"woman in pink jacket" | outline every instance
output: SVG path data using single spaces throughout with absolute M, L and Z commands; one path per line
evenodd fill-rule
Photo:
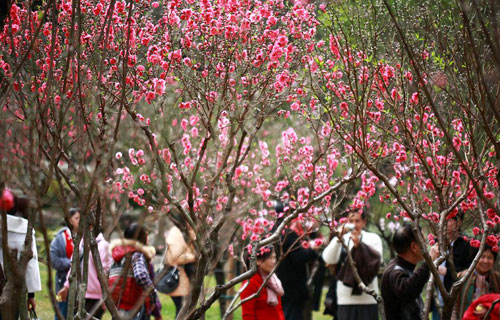
M 104 304 L 98 305 L 102 297 L 102 291 L 100 283 L 98 279 L 96 267 L 91 252 L 89 252 L 88 273 L 87 291 L 85 295 L 85 311 L 96 318 L 101 319 L 103 314 L 104 314 L 105 308 Z M 96 239 L 96 240 L 101 261 L 104 272 L 107 274 L 112 263 L 112 259 L 109 250 L 109 243 L 105 240 L 103 235 L 100 232 Z M 69 280 L 70 270 L 63 289 L 59 293 L 62 300 L 66 300 L 70 285 Z M 80 257 L 83 257 L 83 241 L 82 241 L 79 249 Z M 80 262 L 83 267 L 83 261 L 80 261 Z

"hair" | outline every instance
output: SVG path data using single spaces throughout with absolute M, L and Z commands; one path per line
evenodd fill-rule
M 351 214 L 360 214 L 360 215 L 362 219 L 362 220 L 366 220 L 366 213 L 364 209 L 359 209 L 357 210 L 348 210 L 347 213 L 348 218 Z
M 448 219 L 451 219 L 457 221 L 463 221 L 464 217 L 464 211 L 461 209 L 457 209 L 457 213 L 453 216 Z
M 406 224 L 397 229 L 393 237 L 393 244 L 394 248 L 398 254 L 402 254 L 406 252 L 410 247 L 412 242 L 415 242 L 416 240 L 412 230 L 412 226 L 410 224 Z
M 274 250 L 275 249 L 271 246 L 264 246 L 266 247 L 262 247 L 257 253 L 257 260 L 262 261 L 263 261 L 270 257 L 272 254 Z
M 7 213 L 7 214 L 21 217 L 27 219 L 28 219 L 29 210 L 30 206 L 30 202 L 28 198 L 25 196 L 20 196 L 14 195 L 14 206 Z
M 147 238 L 148 230 L 143 226 L 135 222 L 130 224 L 125 228 L 124 235 L 125 239 L 128 239 L 137 240 L 143 244 L 147 244 Z
M 264 246 L 257 251 L 256 260 L 261 261 L 263 261 L 267 259 L 271 256 L 274 251 L 274 247 L 272 246 Z M 244 257 L 245 263 L 247 266 L 247 268 L 250 264 L 250 260 L 251 254 L 248 249 L 247 251 L 246 249 Z
M 486 243 L 483 253 L 489 250 L 493 255 L 494 259 L 495 262 L 498 254 L 498 252 L 493 251 L 493 247 L 487 244 Z
M 70 208 L 69 211 L 70 217 L 73 217 L 76 213 L 80 213 L 81 209 L 80 211 L 80 208 L 76 207 L 72 207 L 74 208 Z
M 274 206 L 274 208 L 276 212 L 276 213 L 280 213 L 284 212 L 285 205 L 282 201 L 278 200 L 277 200 Z

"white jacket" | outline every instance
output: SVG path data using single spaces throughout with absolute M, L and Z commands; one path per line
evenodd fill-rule
M 344 285 L 341 281 L 337 281 L 337 301 L 338 305 L 359 305 L 376 304 L 376 300 L 372 296 L 367 294 L 364 292 L 360 295 L 352 295 L 352 288 Z M 330 265 L 337 264 L 339 261 L 342 245 L 338 239 L 339 238 L 334 238 L 323 251 L 322 257 L 326 264 Z M 379 253 L 381 258 L 383 257 L 382 246 L 382 242 L 380 238 L 377 234 L 365 231 L 361 231 L 361 241 Z M 350 238 L 350 232 L 343 236 L 343 240 L 350 250 L 351 250 L 354 244 Z M 379 294 L 377 276 L 373 281 L 367 286 Z M 349 263 L 346 256 L 344 263 Z
M 18 254 L 16 258 L 19 259 L 22 251 L 24 250 L 24 244 L 28 228 L 28 223 L 27 219 L 11 215 L 7 215 L 7 225 L 8 245 L 9 249 L 17 250 Z M 28 262 L 26 272 L 26 284 L 28 292 L 31 293 L 37 292 L 42 290 L 39 268 L 38 257 L 35 236 L 35 231 L 33 228 L 33 234 L 32 249 L 33 255 L 32 259 Z M 0 244 L 0 262 L 3 268 L 3 250 Z M 0 242 L 2 238 L 2 234 L 0 232 Z

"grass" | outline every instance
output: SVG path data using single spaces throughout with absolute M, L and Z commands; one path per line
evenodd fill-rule
M 40 262 L 40 268 L 42 284 L 43 289 L 42 292 L 36 294 L 37 314 L 39 318 L 45 320 L 54 318 L 55 311 L 54 313 L 51 303 L 47 287 L 47 280 L 48 274 L 46 265 Z M 170 297 L 160 293 L 160 298 L 162 305 L 162 317 L 166 320 L 174 319 L 175 313 L 175 307 Z M 221 319 L 220 311 L 218 302 L 215 302 L 205 315 L 205 320 L 216 320 Z M 331 316 L 327 316 L 323 315 L 323 309 L 313 313 L 313 319 L 322 320 L 331 320 Z M 239 309 L 234 312 L 233 320 L 241 320 L 241 309 Z M 213 277 L 207 277 L 207 287 L 213 287 L 215 284 Z M 111 315 L 106 312 L 103 318 L 105 320 L 111 320 Z

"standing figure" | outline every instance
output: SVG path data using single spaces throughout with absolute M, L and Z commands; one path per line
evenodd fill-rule
M 14 196 L 8 189 L 4 189 L 0 201 L 0 206 L 2 211 L 6 211 L 6 221 L 2 221 L 2 217 L 0 214 L 0 225 L 6 222 L 7 231 L 7 244 L 9 252 L 15 254 L 12 256 L 13 267 L 16 268 L 22 253 L 25 249 L 25 242 L 28 230 L 28 219 L 29 201 L 27 198 Z M 28 310 L 36 310 L 35 292 L 42 291 L 35 235 L 35 231 L 33 228 L 31 250 L 33 255 L 26 265 L 25 274 L 17 275 L 24 277 L 28 293 L 27 300 L 27 304 Z M 7 279 L 6 264 L 5 266 L 2 238 L 2 232 L 0 232 L 0 281 L 0 294 L 11 280 L 16 284 L 15 279 Z M 18 304 L 11 303 L 10 315 L 16 320 L 19 315 Z M 3 318 L 0 313 L 0 320 Z M 16 270 L 18 274 L 20 270 Z
M 169 294 L 174 302 L 176 310 L 176 318 L 183 304 L 184 297 L 189 294 L 191 286 L 189 278 L 194 275 L 194 263 L 196 259 L 195 255 L 195 251 L 191 242 L 191 241 L 195 239 L 195 234 L 191 227 L 189 227 L 189 236 L 191 239 L 186 240 L 180 229 L 173 225 L 168 231 L 166 238 L 166 243 L 167 249 L 164 261 L 164 264 L 177 267 L 179 271 L 179 285 L 174 291 Z
M 286 256 L 279 265 L 276 274 L 283 284 L 284 294 L 282 298 L 282 302 L 285 318 L 287 320 L 300 320 L 304 319 L 306 302 L 310 297 L 307 285 L 309 264 L 313 262 L 318 256 L 314 249 L 302 247 L 301 240 L 299 235 L 301 227 L 296 219 L 282 237 L 283 244 L 281 254 Z M 275 210 L 279 213 L 278 209 Z
M 451 252 L 453 256 L 453 262 L 456 272 L 458 273 L 469 268 L 474 258 L 473 251 L 468 241 L 467 241 L 460 235 L 461 227 L 463 220 L 464 211 L 459 211 L 454 217 L 447 220 L 447 238 Z M 444 286 L 449 291 L 453 283 L 450 267 L 446 261 L 445 265 Z
M 453 313 L 452 320 L 457 319 L 462 319 L 467 308 L 471 305 L 473 301 L 486 294 L 495 293 L 500 293 L 500 274 L 494 271 L 493 269 L 497 255 L 490 246 L 486 246 L 486 247 L 480 258 L 472 275 L 464 284 L 459 294 L 457 302 Z M 461 278 L 465 275 L 465 271 L 459 273 L 459 277 Z
M 362 210 L 351 212 L 348 216 L 348 220 L 352 227 L 350 232 L 344 233 L 350 228 L 344 227 L 341 228 L 341 232 L 343 241 L 350 251 L 358 270 L 358 273 L 367 287 L 378 293 L 378 287 L 377 276 L 382 258 L 382 242 L 379 236 L 375 233 L 367 232 L 363 230 L 367 222 L 365 212 Z M 378 320 L 378 310 L 377 303 L 374 297 L 366 293 L 361 291 L 353 277 L 351 267 L 346 257 L 342 266 L 336 275 L 337 279 L 337 286 L 336 290 L 337 300 L 337 311 L 338 319 L 343 320 Z M 323 251 L 322 255 L 323 259 L 327 265 L 337 265 L 341 259 L 342 244 L 338 238 L 334 238 Z
M 124 239 L 118 239 L 111 242 L 110 247 L 111 252 L 114 263 L 112 264 L 109 275 L 109 287 L 114 288 L 111 293 L 114 302 L 123 316 L 131 316 L 134 308 L 142 296 L 144 291 L 151 290 L 137 313 L 133 315 L 135 320 L 145 320 L 149 319 L 151 315 L 156 319 L 161 319 L 161 305 L 159 300 L 153 283 L 154 275 L 152 260 L 155 255 L 155 248 L 147 245 L 148 234 L 147 229 L 137 223 L 132 223 L 126 229 L 124 233 Z M 122 273 L 124 273 L 124 277 L 122 279 Z
M 101 300 L 103 296 L 101 286 L 98 278 L 97 269 L 92 253 L 89 252 L 87 287 L 85 295 L 85 311 L 89 314 L 98 319 L 101 319 L 105 311 L 104 304 L 101 304 Z M 96 240 L 99 255 L 104 273 L 107 275 L 112 262 L 111 256 L 109 252 L 109 243 L 104 238 L 103 234 L 99 233 L 95 240 Z M 70 270 L 64 284 L 64 286 L 58 294 L 63 301 L 67 301 L 68 294 L 70 285 L 69 280 Z M 79 246 L 80 270 L 83 270 L 84 241 L 82 240 Z M 90 230 L 93 230 L 93 225 L 89 225 Z
M 469 268 L 474 258 L 473 250 L 468 241 L 460 234 L 463 221 L 464 211 L 459 210 L 456 215 L 447 219 L 446 229 L 446 233 L 450 255 L 452 259 L 455 271 L 458 273 Z M 439 271 L 440 277 L 443 282 L 445 289 L 449 292 L 454 281 L 453 280 L 451 268 L 448 261 L 444 261 L 439 267 Z M 435 293 L 438 299 L 434 299 L 432 305 L 432 320 L 440 320 L 439 310 L 443 305 L 443 300 L 439 291 L 436 287 Z
M 72 231 L 76 234 L 80 219 L 80 213 L 78 208 L 72 208 L 68 211 L 70 215 L 69 222 L 72 228 L 64 227 L 58 231 L 50 246 L 50 253 L 51 265 L 56 271 L 56 282 L 55 287 L 56 293 L 62 289 L 66 280 L 71 264 L 71 258 L 73 253 L 74 247 Z M 67 301 L 59 301 L 58 306 L 62 314 L 66 318 L 67 316 Z M 56 313 L 55 320 L 59 319 L 58 318 Z
M 264 287 L 258 295 L 242 304 L 242 320 L 285 320 L 281 301 L 284 291 L 280 281 L 276 274 L 272 274 Z M 241 301 L 249 297 L 258 291 L 263 285 L 264 279 L 266 279 L 274 268 L 276 264 L 276 254 L 272 247 L 265 247 L 260 250 L 257 255 L 257 272 L 248 280 L 248 284 L 241 294 Z M 243 285 L 245 287 L 246 281 Z
M 404 225 L 397 230 L 393 238 L 393 242 L 394 248 L 397 253 L 397 257 L 391 260 L 385 270 L 382 279 L 381 288 L 387 320 L 421 320 L 422 317 L 423 305 L 421 294 L 424 287 L 429 278 L 430 273 L 429 268 L 425 263 L 415 270 L 416 264 L 423 260 L 422 249 L 416 240 L 410 225 Z M 433 260 L 437 258 L 439 254 L 437 244 L 430 249 L 430 255 Z

